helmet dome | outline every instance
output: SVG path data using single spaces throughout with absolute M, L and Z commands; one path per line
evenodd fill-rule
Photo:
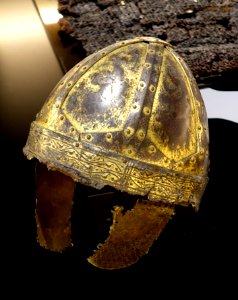
M 197 208 L 207 180 L 208 156 L 208 128 L 205 107 L 195 80 L 182 58 L 176 54 L 170 45 L 163 41 L 156 38 L 141 37 L 116 43 L 88 57 L 71 69 L 63 78 L 54 89 L 35 120 L 32 124 L 28 140 L 24 152 L 28 158 L 35 157 L 50 168 L 56 169 L 70 176 L 76 181 L 98 188 L 108 185 L 132 194 L 148 195 L 148 199 L 155 201 L 161 201 L 184 205 L 190 203 Z

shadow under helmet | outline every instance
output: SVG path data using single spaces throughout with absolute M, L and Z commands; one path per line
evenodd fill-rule
M 36 158 L 50 169 L 57 170 L 70 177 L 75 181 L 99 189 L 107 185 L 130 194 L 145 196 L 149 203 L 159 204 L 163 203 L 171 205 L 191 205 L 198 209 L 202 195 L 207 183 L 207 176 L 209 160 L 208 155 L 208 128 L 206 110 L 194 77 L 182 58 L 174 51 L 171 45 L 159 39 L 150 37 L 141 37 L 118 42 L 91 55 L 72 68 L 55 87 L 38 115 L 32 124 L 24 152 L 29 159 Z

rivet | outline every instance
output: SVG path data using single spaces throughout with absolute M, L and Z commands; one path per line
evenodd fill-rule
M 145 107 L 143 108 L 143 112 L 145 115 L 149 115 L 150 113 L 150 108 L 149 107 Z
M 143 130 L 141 129 L 139 129 L 137 133 L 138 140 L 139 138 L 140 140 L 144 138 L 145 136 L 145 134 Z
M 131 132 L 130 128 L 129 130 L 128 128 L 126 131 L 127 134 L 130 134 Z
M 154 54 L 155 52 L 155 50 L 151 49 L 149 51 L 150 54 Z
M 145 86 L 145 82 L 141 81 L 140 81 L 139 85 L 141 89 L 142 87 L 142 90 Z
M 156 151 L 156 149 L 154 145 L 150 145 L 148 148 L 150 153 L 155 153 Z
M 154 85 L 150 85 L 150 87 L 149 88 L 151 92 L 155 92 L 155 86 Z
M 75 147 L 79 147 L 80 144 L 77 142 L 75 143 Z
M 130 127 L 129 126 L 126 130 L 125 128 L 125 135 L 128 137 L 132 136 L 134 133 L 134 129 Z
M 62 114 L 60 117 L 61 122 L 62 121 L 64 120 L 64 116 Z
M 146 68 L 150 68 L 151 66 L 151 64 L 150 63 L 146 63 L 145 66 Z
M 70 82 L 66 85 L 69 87 L 73 84 Z
M 86 70 L 87 68 L 87 66 L 83 66 L 82 69 L 82 70 Z
M 109 140 L 113 139 L 112 138 L 112 134 L 111 133 L 107 133 L 106 135 L 106 139 Z
M 133 104 L 133 109 L 137 109 L 137 104 Z
M 87 140 L 91 140 L 92 138 L 92 137 L 89 133 L 86 137 Z
M 75 130 L 73 127 L 69 130 L 72 132 L 76 131 Z
M 59 108 L 59 104 L 56 104 L 56 108 Z

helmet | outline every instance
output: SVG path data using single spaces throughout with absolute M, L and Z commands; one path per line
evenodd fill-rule
M 72 68 L 55 87 L 32 124 L 26 145 L 23 150 L 28 159 L 36 158 L 50 169 L 57 170 L 70 177 L 75 181 L 99 189 L 106 185 L 131 194 L 143 196 L 151 203 L 157 204 L 162 203 L 172 205 L 191 205 L 198 209 L 202 195 L 207 183 L 207 176 L 209 160 L 208 155 L 208 127 L 205 107 L 195 80 L 184 61 L 173 49 L 171 45 L 159 39 L 151 37 L 141 37 L 118 42 L 91 55 Z

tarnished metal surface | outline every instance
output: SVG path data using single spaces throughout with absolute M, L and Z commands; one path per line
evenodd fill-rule
M 100 187 L 107 184 L 130 193 L 143 195 L 147 194 L 150 199 L 184 204 L 191 202 L 194 206 L 198 205 L 200 196 L 199 192 L 203 190 L 206 180 L 208 157 L 208 131 L 205 108 L 199 91 L 191 74 L 180 57 L 177 56 L 170 46 L 156 39 L 144 38 L 121 42 L 105 49 L 89 57 L 73 68 L 61 81 L 52 93 L 33 124 L 25 150 L 25 154 L 30 157 L 36 157 L 41 161 L 72 176 L 74 180 Z M 175 186 L 169 183 L 174 180 Z
M 24 152 L 30 159 L 34 157 L 46 164 L 49 168 L 58 170 L 79 182 L 100 189 L 105 185 L 109 185 L 115 188 L 132 194 L 146 196 L 150 200 L 159 203 L 163 202 L 171 204 L 192 205 L 198 208 L 202 194 L 207 183 L 208 157 L 208 131 L 207 118 L 204 104 L 194 78 L 184 62 L 173 50 L 170 45 L 156 38 L 141 37 L 131 40 L 116 43 L 88 57 L 69 71 L 58 84 L 49 97 L 32 125 Z

